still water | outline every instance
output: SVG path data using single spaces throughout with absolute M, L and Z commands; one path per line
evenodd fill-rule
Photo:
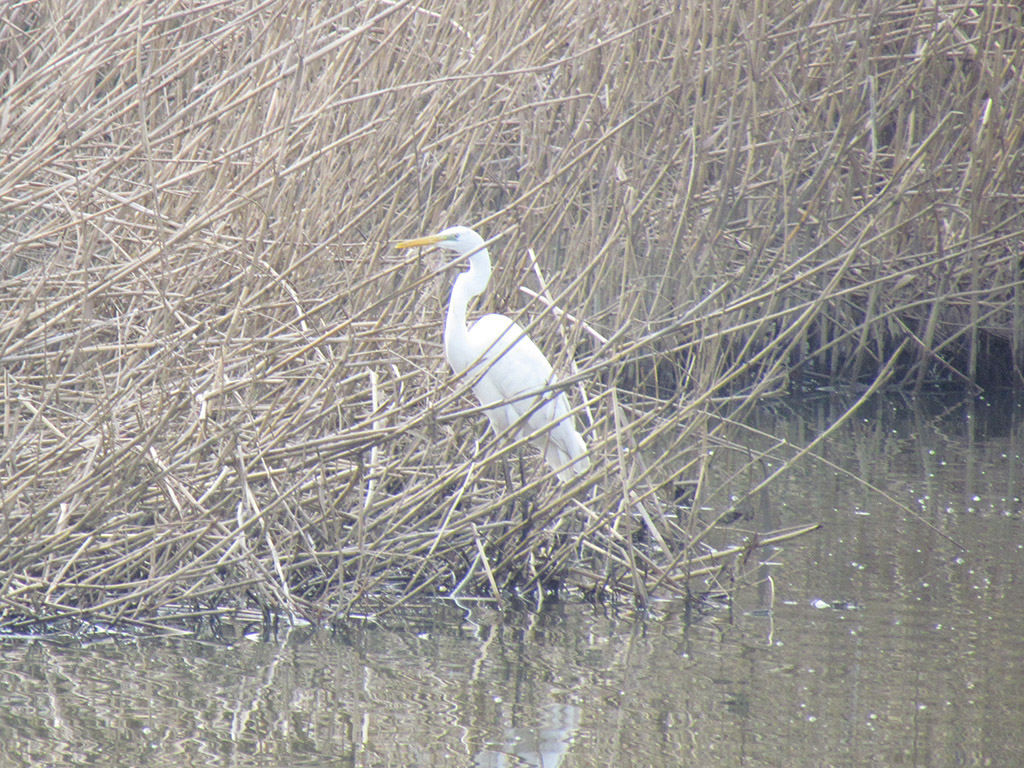
M 567 602 L 540 613 L 500 615 L 483 607 L 445 605 L 334 635 L 299 628 L 269 643 L 241 637 L 233 644 L 178 640 L 116 641 L 74 644 L 11 640 L 0 646 L 0 768 L 11 766 L 889 766 L 1022 765 L 1024 737 L 1024 402 L 991 397 L 966 401 L 876 399 L 819 449 L 823 460 L 803 462 L 782 478 L 762 502 L 778 526 L 819 520 L 824 527 L 773 552 L 763 582 L 739 589 L 734 606 L 710 612 L 688 627 L 673 605 L 658 606 L 657 618 L 644 620 Z M 765 408 L 749 425 L 793 447 L 805 445 L 828 426 L 836 403 L 825 398 Z

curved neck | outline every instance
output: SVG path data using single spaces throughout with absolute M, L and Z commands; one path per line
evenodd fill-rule
M 469 262 L 469 269 L 459 274 L 454 283 L 449 302 L 444 332 L 445 353 L 449 363 L 457 375 L 466 369 L 473 360 L 469 347 L 467 320 L 467 309 L 470 301 L 481 294 L 486 289 L 491 273 L 491 266 L 488 251 L 484 248 L 472 255 Z

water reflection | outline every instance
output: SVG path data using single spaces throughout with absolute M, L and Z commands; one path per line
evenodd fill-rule
M 474 764 L 479 768 L 504 768 L 511 765 L 529 766 L 533 768 L 555 768 L 561 766 L 579 726 L 581 708 L 570 704 L 548 704 L 543 709 L 538 727 L 514 727 L 505 729 L 505 741 L 499 748 L 481 750 Z
M 685 628 L 679 606 L 659 604 L 657 620 L 642 622 L 584 605 L 560 604 L 540 614 L 499 615 L 479 606 L 469 619 L 454 606 L 442 605 L 331 635 L 300 628 L 272 643 L 243 638 L 231 646 L 188 641 L 104 642 L 91 645 L 12 641 L 0 646 L 0 766 L 140 765 L 153 766 L 457 766 L 900 765 L 1016 764 L 1024 721 L 1024 698 L 1015 682 L 1024 676 L 1024 516 L 1021 511 L 1024 420 L 1020 403 L 878 400 L 862 412 L 821 449 L 822 461 L 800 463 L 757 503 L 751 525 L 769 513 L 777 524 L 821 519 L 823 531 L 788 543 L 764 572 L 764 582 L 739 591 L 737 603 Z M 752 422 L 766 437 L 743 436 L 755 451 L 782 435 L 791 447 L 806 444 L 831 422 L 828 400 L 764 410 Z M 717 469 L 729 473 L 728 456 Z

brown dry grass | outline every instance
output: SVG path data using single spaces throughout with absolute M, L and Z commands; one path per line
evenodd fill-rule
M 477 562 L 467 586 L 500 592 L 559 580 L 599 592 L 686 594 L 691 575 L 721 563 L 696 559 L 716 523 L 676 513 L 661 488 L 677 478 L 704 478 L 709 448 L 729 449 L 728 421 L 762 396 L 804 383 L 893 382 L 919 387 L 937 373 L 968 382 L 999 366 L 1019 382 L 1024 354 L 1022 171 L 1024 29 L 1017 4 L 920 1 L 875 8 L 859 3 L 546 3 L 43 0 L 0 8 L 0 353 L 4 404 L 0 456 L 0 596 L 7 616 L 71 616 L 142 620 L 247 600 L 311 616 L 383 606 L 447 586 Z M 514 447 L 483 435 L 482 419 L 440 358 L 440 326 L 450 275 L 434 255 L 406 257 L 389 243 L 458 222 L 494 237 L 498 271 L 483 306 L 518 315 L 572 381 L 596 464 L 585 482 L 566 489 L 545 478 L 529 450 L 522 470 Z

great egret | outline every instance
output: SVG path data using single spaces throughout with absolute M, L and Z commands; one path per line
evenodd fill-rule
M 445 355 L 454 373 L 467 375 L 495 433 L 500 435 L 516 424 L 516 435 L 521 438 L 552 425 L 531 440 L 541 451 L 562 482 L 590 468 L 585 442 L 578 432 L 565 391 L 550 389 L 557 382 L 551 366 L 541 351 L 519 324 L 501 314 L 486 314 L 467 328 L 467 304 L 486 289 L 491 275 L 491 262 L 483 238 L 473 230 L 463 226 L 453 226 L 436 234 L 396 243 L 396 248 L 435 245 L 469 257 L 469 268 L 457 276 L 452 289 L 444 331 Z

